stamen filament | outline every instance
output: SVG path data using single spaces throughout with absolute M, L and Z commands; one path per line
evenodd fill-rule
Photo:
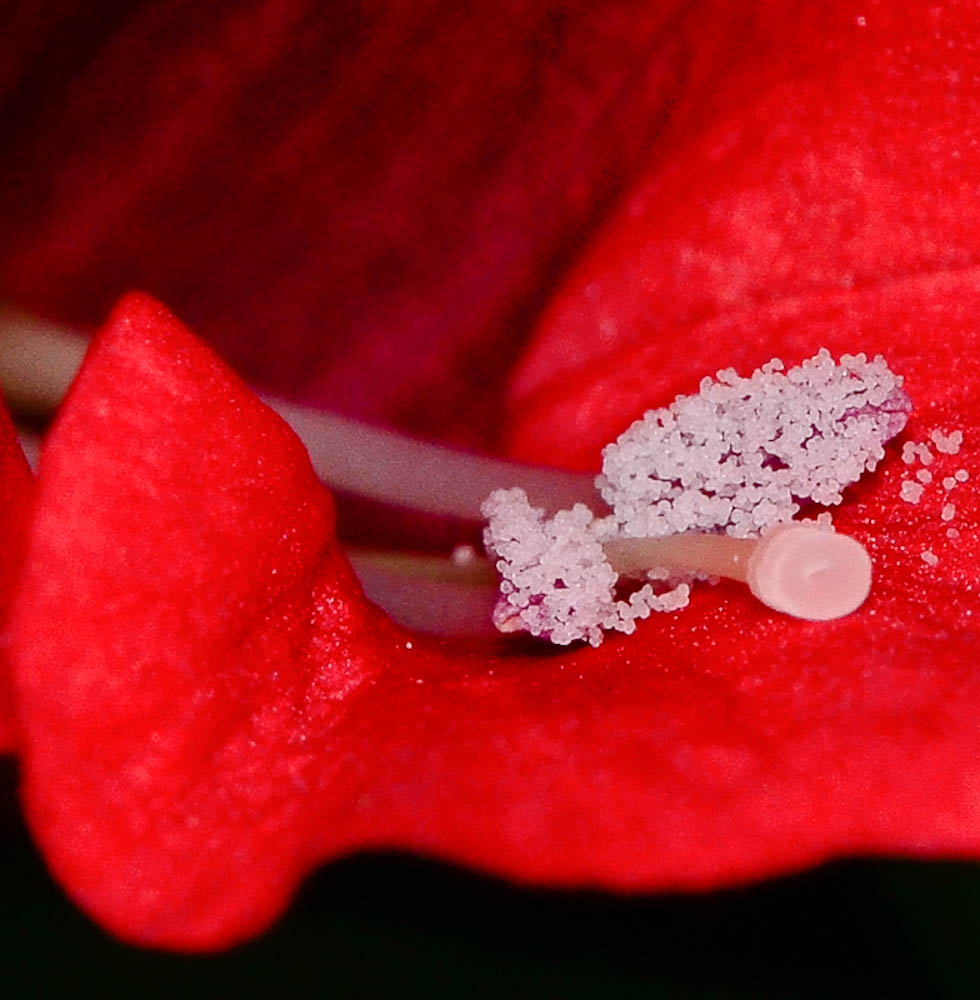
M 15 412 L 36 417 L 47 417 L 57 408 L 78 371 L 89 342 L 84 336 L 54 324 L 43 321 L 7 306 L 0 306 L 0 380 L 7 403 Z
M 541 507 L 553 512 L 580 502 L 599 512 L 605 508 L 594 489 L 594 476 L 550 468 L 540 468 L 458 450 L 375 427 L 354 420 L 269 397 L 263 399 L 289 423 L 306 446 L 316 473 L 334 489 L 412 510 L 473 521 L 482 521 L 480 507 L 488 494 L 503 486 L 520 485 Z
M 480 506 L 488 494 L 499 487 L 521 486 L 538 505 L 553 512 L 580 502 L 599 512 L 606 510 L 594 487 L 594 476 L 521 464 L 483 455 L 465 452 L 266 395 L 263 400 L 286 420 L 305 444 L 318 477 L 338 491 L 421 512 L 481 522 Z M 0 381 L 13 409 L 36 416 L 48 415 L 58 406 L 81 364 L 88 343 L 84 336 L 8 308 L 0 308 Z
M 396 622 L 415 631 L 442 636 L 494 637 L 498 634 L 492 623 L 492 614 L 497 595 L 497 578 L 489 561 L 476 556 L 465 564 L 435 556 L 351 549 L 347 554 L 369 600 L 379 606 Z

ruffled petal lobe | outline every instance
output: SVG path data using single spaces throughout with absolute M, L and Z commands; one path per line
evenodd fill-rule
M 352 693 L 368 681 L 377 665 L 364 655 L 360 636 L 384 635 L 385 623 L 357 597 L 357 585 L 333 541 L 333 509 L 292 432 L 155 302 L 133 295 L 117 309 L 74 386 L 42 457 L 38 514 L 16 617 L 18 711 L 26 737 L 23 755 L 27 808 L 54 870 L 76 896 L 123 935 L 181 943 L 241 935 L 264 922 L 294 882 L 305 849 L 292 830 L 294 814 L 306 797 L 307 770 L 336 767 L 341 757 L 321 742 Z

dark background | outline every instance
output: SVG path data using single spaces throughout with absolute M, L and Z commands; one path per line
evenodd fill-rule
M 15 767 L 7 761 L 2 769 L 0 906 L 3 910 L 2 987 L 5 996 L 61 996 L 93 991 L 104 997 L 306 996 L 345 998 L 452 996 L 457 997 L 752 997 L 976 996 L 980 985 L 980 865 L 853 860 L 749 888 L 699 896 L 619 897 L 607 894 L 526 890 L 430 861 L 395 855 L 359 856 L 328 866 L 308 881 L 284 919 L 259 940 L 217 956 L 178 956 L 142 951 L 111 940 L 76 910 L 49 878 L 18 816 Z

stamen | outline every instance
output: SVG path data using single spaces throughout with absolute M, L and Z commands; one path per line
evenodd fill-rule
M 487 516 L 486 543 L 504 577 L 494 610 L 496 576 L 490 562 L 358 551 L 349 554 L 368 595 L 404 625 L 439 634 L 472 634 L 484 629 L 491 616 L 502 631 L 521 628 L 563 644 L 583 637 L 597 645 L 605 628 L 631 632 L 640 617 L 686 605 L 691 581 L 709 576 L 742 580 L 767 607 L 797 617 L 821 622 L 851 613 L 867 598 L 872 562 L 859 542 L 813 523 L 787 522 L 801 499 L 840 503 L 842 488 L 883 456 L 882 444 L 903 427 L 911 404 L 882 358 L 844 357 L 838 366 L 823 352 L 789 373 L 775 360 L 747 380 L 727 371 L 703 382 L 701 397 L 684 397 L 667 411 L 653 411 L 606 450 L 604 469 L 597 483 L 615 512 L 608 517 L 589 476 L 527 466 L 455 450 L 270 397 L 264 399 L 297 430 L 319 475 L 337 490 L 428 513 L 471 519 Z M 0 309 L 0 377 L 11 405 L 22 413 L 47 416 L 57 407 L 80 364 L 88 343 L 83 336 L 14 311 Z M 618 577 L 646 581 L 624 601 L 613 598 Z M 928 464 L 933 456 L 927 446 L 906 446 L 902 459 Z M 938 451 L 955 454 L 960 442 L 956 434 L 933 436 Z M 683 422 L 714 412 L 724 422 L 692 428 Z M 806 422 L 792 423 L 797 408 Z
M 687 604 L 690 586 L 698 578 L 722 576 L 745 581 L 756 596 L 773 609 L 805 619 L 823 621 L 849 614 L 866 600 L 871 582 L 871 558 L 858 542 L 817 526 L 790 522 L 802 503 L 840 504 L 844 489 L 885 457 L 884 444 L 904 428 L 912 403 L 882 358 L 845 354 L 837 364 L 825 349 L 788 372 L 776 358 L 745 379 L 728 369 L 702 381 L 698 395 L 680 397 L 667 408 L 649 411 L 603 451 L 603 469 L 595 484 L 613 512 L 598 520 L 581 504 L 549 518 L 518 489 L 496 491 L 482 508 L 489 522 L 483 538 L 504 578 L 494 620 L 502 630 L 521 628 L 560 644 L 582 639 L 598 646 L 606 629 L 630 632 L 653 611 L 675 610 Z M 647 580 L 624 600 L 618 596 L 622 577 Z M 903 498 L 916 502 L 924 485 L 907 481 Z M 933 458 L 917 448 L 920 461 Z

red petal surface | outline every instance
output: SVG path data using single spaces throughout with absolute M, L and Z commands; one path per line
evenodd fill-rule
M 135 295 L 119 306 L 71 393 L 42 458 L 37 522 L 13 627 L 28 811 L 55 871 L 77 897 L 119 931 L 141 940 L 218 942 L 243 935 L 267 918 L 293 883 L 308 853 L 308 806 L 310 768 L 321 782 L 343 761 L 328 736 L 355 691 L 377 672 L 379 659 L 365 660 L 361 638 L 386 635 L 385 621 L 356 598 L 357 585 L 333 544 L 333 509 L 292 432 L 155 302 Z
M 702 588 L 684 613 L 654 617 L 631 638 L 614 638 L 598 650 L 526 653 L 436 645 L 395 630 L 365 604 L 332 542 L 329 503 L 292 434 L 157 304 L 135 296 L 123 304 L 94 348 L 46 447 L 29 567 L 13 622 L 28 815 L 54 871 L 77 901 L 118 934 L 136 941 L 183 948 L 221 947 L 258 930 L 277 913 L 302 873 L 319 861 L 355 845 L 402 845 L 533 881 L 646 888 L 711 886 L 793 868 L 842 851 L 901 851 L 919 855 L 980 854 L 980 675 L 974 665 L 975 535 L 957 549 L 947 543 L 934 503 L 899 508 L 893 500 L 905 468 L 893 453 L 884 471 L 856 489 L 838 520 L 873 549 L 878 573 L 873 597 L 859 613 L 837 623 L 809 624 L 772 615 L 736 587 Z M 948 423 L 964 392 L 921 400 L 920 417 Z M 961 527 L 975 531 L 979 506 L 971 485 L 957 491 Z M 974 444 L 950 463 L 980 473 Z M 930 543 L 943 561 L 930 570 L 918 556 Z M 955 422 L 979 423 L 975 400 Z
M 0 397 L 0 753 L 11 749 L 15 746 L 14 719 L 4 628 L 10 609 L 19 572 L 27 530 L 32 489 L 32 476 L 18 442 L 14 428 L 3 402 Z

